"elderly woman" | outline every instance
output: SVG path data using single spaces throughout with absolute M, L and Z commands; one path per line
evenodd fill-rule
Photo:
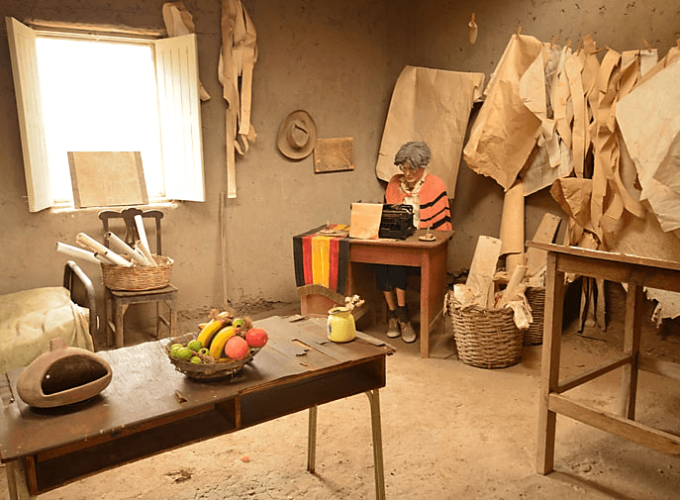
M 414 226 L 421 228 L 429 228 L 435 230 L 451 230 L 450 208 L 445 185 L 441 179 L 426 171 L 431 158 L 430 147 L 424 142 L 407 142 L 399 150 L 395 156 L 394 164 L 398 166 L 402 173 L 394 175 L 388 183 L 385 194 L 385 204 L 406 204 L 414 207 Z M 406 292 L 408 277 L 408 268 L 404 266 L 376 265 L 375 270 L 378 288 L 384 294 L 388 307 L 388 322 L 387 337 L 394 338 L 401 336 L 406 343 L 416 342 L 417 336 L 411 323 L 406 302 Z

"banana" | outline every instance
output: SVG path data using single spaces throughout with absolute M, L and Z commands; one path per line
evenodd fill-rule
M 202 343 L 203 347 L 209 347 L 211 341 L 216 333 L 225 326 L 226 322 L 221 319 L 211 319 L 206 326 L 202 329 L 197 338 Z
M 235 335 L 235 329 L 231 326 L 226 326 L 219 331 L 214 337 L 212 342 L 210 346 L 210 355 L 217 360 L 221 357 L 223 357 L 224 349 L 225 344 L 229 339 Z

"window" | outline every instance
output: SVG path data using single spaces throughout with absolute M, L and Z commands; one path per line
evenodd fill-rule
M 195 35 L 153 40 L 34 30 L 9 17 L 7 21 L 30 211 L 35 212 L 50 207 L 73 204 L 67 151 L 141 151 L 147 193 L 151 201 L 178 200 L 205 201 L 203 171 L 196 40 Z

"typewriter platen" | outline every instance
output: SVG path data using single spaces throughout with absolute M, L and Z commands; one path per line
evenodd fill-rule
M 414 218 L 413 207 L 409 205 L 385 204 L 383 206 L 381 220 L 379 230 L 379 238 L 386 238 L 405 239 L 414 233 L 416 229 L 413 222 Z

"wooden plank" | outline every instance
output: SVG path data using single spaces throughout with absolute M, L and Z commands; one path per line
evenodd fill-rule
M 611 361 L 606 362 L 599 366 L 591 369 L 585 372 L 563 380 L 559 385 L 555 392 L 562 393 L 574 388 L 585 383 L 627 364 L 631 363 L 631 359 L 630 355 L 624 354 Z
M 551 394 L 549 398 L 549 409 L 555 412 L 622 438 L 672 456 L 680 457 L 680 437 L 650 427 L 645 425 L 605 411 L 591 408 L 573 401 L 562 395 Z
M 74 201 L 75 208 L 131 205 L 148 204 L 148 197 L 140 152 L 104 152 L 68 152 L 68 156 Z
M 498 258 L 500 254 L 502 243 L 500 239 L 481 235 L 478 239 L 477 244 L 468 276 L 466 282 L 466 286 L 478 297 L 479 305 L 484 308 L 488 306 L 488 292 L 493 282 L 493 277 L 496 270 Z
M 551 214 L 545 213 L 532 239 L 533 242 L 548 243 L 552 243 L 555 237 L 558 228 L 561 222 L 561 218 Z M 526 263 L 529 276 L 536 276 L 546 264 L 547 251 L 534 247 L 529 247 L 526 251 Z

